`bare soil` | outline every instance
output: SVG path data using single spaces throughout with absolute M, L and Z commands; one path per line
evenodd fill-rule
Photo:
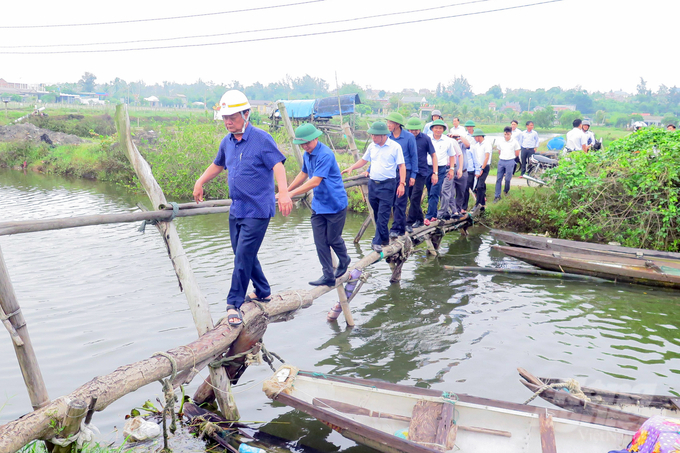
M 87 141 L 77 136 L 62 133 L 40 128 L 30 123 L 23 123 L 14 125 L 0 126 L 0 142 L 29 142 L 35 144 L 39 144 L 44 141 L 42 138 L 45 134 L 54 145 L 72 145 L 85 143 Z

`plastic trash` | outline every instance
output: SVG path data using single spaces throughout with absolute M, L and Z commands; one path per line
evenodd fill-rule
M 358 280 L 362 273 L 362 271 L 358 269 L 351 270 L 349 282 L 345 285 L 345 290 L 347 298 L 349 299 L 357 286 Z
M 242 453 L 266 453 L 266 451 L 262 449 L 248 445 L 244 443 L 241 443 L 239 447 L 239 452 Z
M 159 425 L 153 422 L 148 421 L 138 416 L 128 420 L 125 425 L 123 431 L 124 437 L 131 441 L 137 442 L 155 438 L 161 434 L 161 429 Z
M 404 429 L 394 432 L 396 433 L 393 434 L 397 437 L 408 440 L 408 430 Z

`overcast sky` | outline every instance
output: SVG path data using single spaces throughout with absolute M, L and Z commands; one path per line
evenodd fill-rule
M 660 84 L 680 86 L 677 58 L 679 4 L 672 0 L 560 0 L 434 0 L 430 2 L 407 0 L 378 1 L 364 0 L 253 0 L 245 2 L 203 0 L 198 2 L 119 0 L 112 2 L 36 0 L 32 2 L 4 1 L 0 9 L 0 77 L 10 82 L 51 84 L 77 81 L 86 70 L 96 75 L 98 84 L 119 77 L 127 81 L 194 83 L 198 78 L 219 84 L 237 80 L 246 86 L 258 81 L 264 84 L 306 74 L 324 79 L 335 89 L 335 72 L 341 84 L 353 81 L 365 87 L 389 90 L 434 88 L 460 74 L 466 77 L 477 94 L 498 83 L 505 88 L 572 88 L 578 85 L 590 91 L 622 90 L 634 92 L 641 76 L 648 81 L 648 87 L 655 91 Z M 164 49 L 102 52 L 107 49 L 129 49 L 178 46 Z M 29 52 L 61 52 L 85 51 L 89 53 L 37 54 Z M 53 26 L 95 23 L 99 25 L 73 26 Z M 196 17 L 149 21 L 191 15 Z

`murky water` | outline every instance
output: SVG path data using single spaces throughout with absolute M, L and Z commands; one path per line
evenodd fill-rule
M 302 369 L 396 382 L 523 403 L 531 394 L 519 383 L 516 367 L 521 366 L 541 376 L 575 377 L 588 385 L 616 390 L 680 395 L 680 294 L 646 287 L 556 281 L 531 277 L 460 274 L 445 270 L 442 265 L 515 265 L 519 263 L 490 250 L 493 240 L 480 225 L 466 239 L 455 233 L 445 237 L 440 258 L 428 258 L 422 248 L 405 264 L 401 284 L 389 285 L 389 268 L 383 261 L 370 268 L 371 278 L 351 304 L 357 327 L 326 323 L 325 316 L 337 297 L 328 293 L 290 321 L 270 325 L 264 339 L 269 348 Z M 141 234 L 132 223 L 0 237 L 0 242 L 51 398 L 67 394 L 92 378 L 159 352 L 188 343 L 197 338 L 193 322 L 161 240 L 154 227 Z M 1 221 L 134 211 L 143 198 L 130 195 L 111 185 L 0 170 Z M 265 422 L 263 430 L 324 452 L 362 449 L 303 414 L 269 401 L 261 391 L 261 382 L 272 374 L 265 366 L 249 368 L 236 388 L 236 398 L 243 420 Z M 274 218 L 259 256 L 274 291 L 309 287 L 306 282 L 321 274 L 312 239 L 308 212 L 299 209 L 288 218 Z M 178 230 L 215 319 L 222 316 L 232 265 L 226 215 L 177 219 Z M 0 425 L 30 411 L 30 405 L 8 335 L 0 334 Z M 119 400 L 94 418 L 104 440 L 121 440 L 124 415 L 146 400 L 162 396 L 160 384 L 152 384 Z M 358 247 L 351 242 L 364 216 L 349 214 L 345 237 L 354 261 L 369 251 L 371 228 Z M 191 393 L 202 379 L 197 378 L 186 392 Z

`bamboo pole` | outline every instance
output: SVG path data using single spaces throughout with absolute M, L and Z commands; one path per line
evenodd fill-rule
M 25 320 L 14 291 L 1 249 L 0 250 L 0 306 L 3 312 L 3 317 L 7 319 L 21 340 L 23 344 L 19 345 L 15 339 L 13 343 L 14 349 L 29 396 L 33 408 L 37 409 L 46 405 L 50 400 L 48 394 L 31 341 Z
M 199 336 L 211 330 L 214 326 L 207 302 L 201 293 L 190 264 L 182 245 L 173 222 L 163 222 L 156 225 L 165 241 L 175 271 L 187 298 Z M 129 119 L 127 112 L 127 106 L 123 104 L 116 107 L 116 122 L 120 141 L 139 179 L 154 207 L 167 206 L 168 202 L 153 175 L 150 167 L 138 151 L 131 138 Z M 231 391 L 230 384 L 225 370 L 221 368 L 215 369 L 211 368 L 210 373 L 213 384 L 218 390 L 216 395 L 220 409 L 230 419 L 237 420 L 239 416 Z
M 302 168 L 303 162 L 302 154 L 299 146 L 293 143 L 293 140 L 295 136 L 290 118 L 289 117 L 286 108 L 285 103 L 281 101 L 278 104 L 278 109 L 281 117 L 284 123 L 284 126 L 290 141 L 290 143 L 297 161 L 301 169 Z
M 166 208 L 155 211 L 151 211 L 115 214 L 89 215 L 65 218 L 6 222 L 0 223 L 0 236 L 5 235 L 72 228 L 79 227 L 97 225 L 121 223 L 137 222 L 146 220 L 167 221 L 172 218 L 172 208 Z M 228 206 L 210 207 L 186 208 L 180 208 L 175 217 L 184 217 L 213 214 L 224 214 L 229 212 L 230 207 Z
M 171 375 L 173 369 L 170 362 L 165 356 L 153 356 L 138 362 L 121 366 L 108 375 L 100 376 L 83 385 L 67 396 L 58 399 L 44 407 L 0 427 L 0 452 L 14 452 L 35 439 L 49 439 L 56 434 L 52 422 L 53 418 L 61 419 L 66 414 L 66 399 L 81 399 L 87 401 L 94 397 L 98 398 L 94 410 L 101 411 L 120 398 L 142 387 Z M 203 368 L 209 361 L 231 347 L 242 331 L 241 327 L 233 330 L 227 323 L 223 323 L 202 335 L 192 343 L 166 351 L 175 361 L 178 372 Z M 334 288 L 326 286 L 307 290 L 291 290 L 272 295 L 272 301 L 266 304 L 245 303 L 242 307 L 245 326 L 272 322 L 283 319 L 291 319 L 293 314 L 300 309 L 311 307 L 313 301 Z M 434 225 L 417 228 L 410 236 L 414 245 L 423 242 L 428 235 L 442 231 L 453 231 L 470 224 L 471 218 L 467 215 L 458 220 L 438 221 Z M 384 247 L 382 254 L 373 251 L 352 266 L 346 274 L 336 280 L 336 286 L 348 282 L 352 268 L 363 269 L 372 264 L 400 252 L 403 246 L 401 240 Z
M 445 265 L 444 269 L 461 272 L 478 273 L 493 273 L 504 274 L 527 275 L 552 278 L 587 281 L 598 283 L 611 283 L 612 281 L 595 277 L 570 273 L 567 273 L 534 269 L 493 268 L 487 267 L 461 266 L 453 266 Z
M 359 185 L 369 213 L 366 220 L 362 225 L 357 235 L 355 236 L 354 243 L 358 243 L 361 239 L 370 222 L 375 226 L 375 218 L 373 210 L 368 200 L 368 178 L 362 175 L 357 175 L 357 176 L 346 178 L 344 184 L 346 188 Z M 359 152 L 350 127 L 349 125 L 343 123 L 343 130 L 347 138 L 349 148 L 356 161 L 360 160 Z

